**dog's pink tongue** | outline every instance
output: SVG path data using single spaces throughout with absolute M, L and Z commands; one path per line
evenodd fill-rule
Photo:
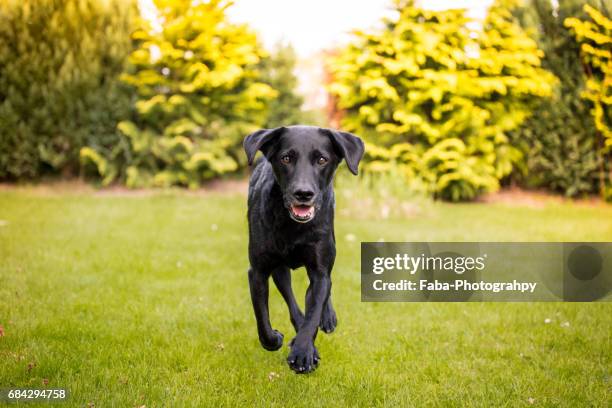
M 303 206 L 297 205 L 299 206 L 293 206 L 293 211 L 297 216 L 302 217 L 309 215 L 311 207 L 309 206 Z

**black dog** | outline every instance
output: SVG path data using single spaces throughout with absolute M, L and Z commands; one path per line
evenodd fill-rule
M 358 165 L 364 153 L 364 144 L 359 138 L 349 133 L 308 126 L 293 126 L 260 130 L 246 137 L 244 141 L 244 148 L 251 165 L 258 150 L 265 155 L 258 163 L 250 179 L 248 201 L 249 241 L 249 257 L 251 267 L 248 272 L 250 289 L 260 342 L 266 350 L 277 350 L 282 346 L 283 334 L 271 328 L 268 309 L 268 283 L 270 274 L 288 306 L 291 322 L 297 334 L 290 344 L 291 350 L 287 360 L 291 368 L 298 373 L 306 373 L 315 369 L 320 358 L 314 342 L 319 326 L 328 334 L 335 329 L 337 322 L 330 296 L 331 284 L 331 272 L 335 258 L 333 177 L 338 164 L 344 158 L 351 172 L 357 175 Z M 310 282 L 306 295 L 306 316 L 301 311 L 292 292 L 290 270 L 305 265 Z

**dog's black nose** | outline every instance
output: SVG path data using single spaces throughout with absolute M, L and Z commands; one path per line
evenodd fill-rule
M 301 202 L 306 202 L 310 201 L 313 197 L 314 196 L 314 192 L 307 190 L 299 189 L 301 190 L 296 190 L 293 194 L 296 199 Z

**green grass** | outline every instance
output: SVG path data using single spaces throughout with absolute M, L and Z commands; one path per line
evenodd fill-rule
M 378 239 L 395 240 L 553 241 L 612 240 L 612 207 L 550 203 L 538 208 L 485 204 L 450 205 L 425 203 L 411 216 L 383 219 L 346 215 L 361 213 L 349 200 L 340 195 L 337 224 L 338 256 L 333 274 L 333 294 L 340 324 L 333 335 L 318 334 L 317 345 L 323 359 L 320 368 L 312 375 L 295 375 L 286 366 L 287 342 L 293 335 L 286 309 L 276 289 L 271 290 L 271 321 L 285 336 L 286 343 L 279 352 L 265 352 L 258 344 L 246 277 L 247 264 L 246 201 L 242 195 L 161 193 L 150 196 L 119 196 L 69 192 L 45 194 L 29 188 L 0 192 L 0 257 L 0 322 L 6 334 L 0 338 L 0 386 L 39 387 L 66 387 L 72 392 L 70 402 L 61 406 L 131 407 L 136 406 L 396 406 L 609 406 L 611 402 L 612 305 L 545 303 L 400 304 L 360 302 L 359 242 Z M 306 285 L 305 272 L 299 270 L 293 273 L 296 293 L 302 300 Z

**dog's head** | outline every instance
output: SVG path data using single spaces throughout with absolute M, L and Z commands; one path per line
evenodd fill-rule
M 321 207 L 322 192 L 328 188 L 332 181 L 335 170 L 342 159 L 345 160 L 351 172 L 356 175 L 358 171 L 358 166 L 364 152 L 364 145 L 360 138 L 350 133 L 309 126 L 290 126 L 256 131 L 245 138 L 243 146 L 246 152 L 249 164 L 252 164 L 257 151 L 261 151 L 272 165 L 275 177 L 282 190 L 284 204 L 293 220 L 304 223 L 313 219 L 316 212 Z

